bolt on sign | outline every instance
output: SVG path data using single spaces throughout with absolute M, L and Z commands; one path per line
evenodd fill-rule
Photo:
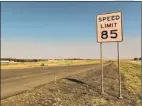
M 97 42 L 121 42 L 123 40 L 122 31 L 122 13 L 120 12 L 112 12 L 114 13 L 109 13 L 97 15 Z

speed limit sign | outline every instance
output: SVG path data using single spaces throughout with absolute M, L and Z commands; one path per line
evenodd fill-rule
M 102 56 L 103 58 L 102 54 L 103 50 L 102 52 L 102 43 L 105 42 L 117 42 L 117 46 L 118 60 L 118 68 L 119 84 L 119 98 L 123 98 L 121 94 L 121 75 L 119 65 L 120 65 L 119 54 L 119 41 L 120 43 L 123 39 L 122 28 L 122 13 L 120 12 L 111 12 L 113 13 L 109 13 L 97 15 L 97 20 L 96 18 L 97 22 L 96 21 L 97 25 L 97 42 L 100 43 L 100 55 L 101 71 L 101 91 L 102 95 L 104 93 L 103 80 L 103 60 Z
M 122 13 L 120 12 L 112 12 L 114 13 L 109 13 L 97 15 L 97 42 L 121 42 L 123 40 L 122 31 Z

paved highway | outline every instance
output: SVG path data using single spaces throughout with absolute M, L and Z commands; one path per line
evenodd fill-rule
M 90 64 L 92 65 L 83 65 L 65 66 L 47 67 L 38 67 L 34 68 L 16 69 L 6 69 L 1 71 L 1 98 L 4 99 L 11 96 L 24 92 L 28 90 L 30 90 L 34 88 L 48 83 L 55 80 L 55 76 L 59 79 L 65 77 L 82 72 L 90 69 L 94 69 L 97 65 L 98 68 L 99 64 L 93 65 L 95 64 Z

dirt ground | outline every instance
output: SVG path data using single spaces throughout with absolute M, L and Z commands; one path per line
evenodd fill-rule
M 125 86 L 125 79 L 122 75 L 122 93 L 123 99 L 119 99 L 119 91 L 118 74 L 116 66 L 114 64 L 110 64 L 104 67 L 104 88 L 105 94 L 100 94 L 101 92 L 101 74 L 100 67 L 96 67 L 94 70 L 90 70 L 86 72 L 76 75 L 61 79 L 56 82 L 52 82 L 46 85 L 41 86 L 30 91 L 4 100 L 2 100 L 1 105 L 4 106 L 139 106 L 137 103 L 137 99 L 138 95 L 135 94 L 128 91 Z

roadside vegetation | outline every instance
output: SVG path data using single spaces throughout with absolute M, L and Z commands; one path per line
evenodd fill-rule
M 101 62 L 98 60 L 55 60 L 53 61 L 46 61 L 32 62 L 17 62 L 3 63 L 1 65 L 1 69 L 9 69 L 24 68 L 36 67 L 51 66 L 63 66 L 76 65 L 91 64 L 95 64 Z
M 140 74 L 141 66 L 139 64 L 135 64 L 131 63 L 121 62 L 120 67 L 120 69 L 122 74 L 122 76 L 123 74 L 126 79 L 126 88 L 130 91 L 136 93 L 140 93 L 140 84 L 141 86 L 140 82 L 140 78 L 141 78 Z
M 140 77 L 141 73 L 141 66 L 140 62 L 131 62 L 121 61 L 120 64 L 120 70 L 123 77 L 124 75 L 125 86 L 128 91 L 131 92 L 137 96 L 137 103 L 140 104 L 141 94 L 141 75 Z

